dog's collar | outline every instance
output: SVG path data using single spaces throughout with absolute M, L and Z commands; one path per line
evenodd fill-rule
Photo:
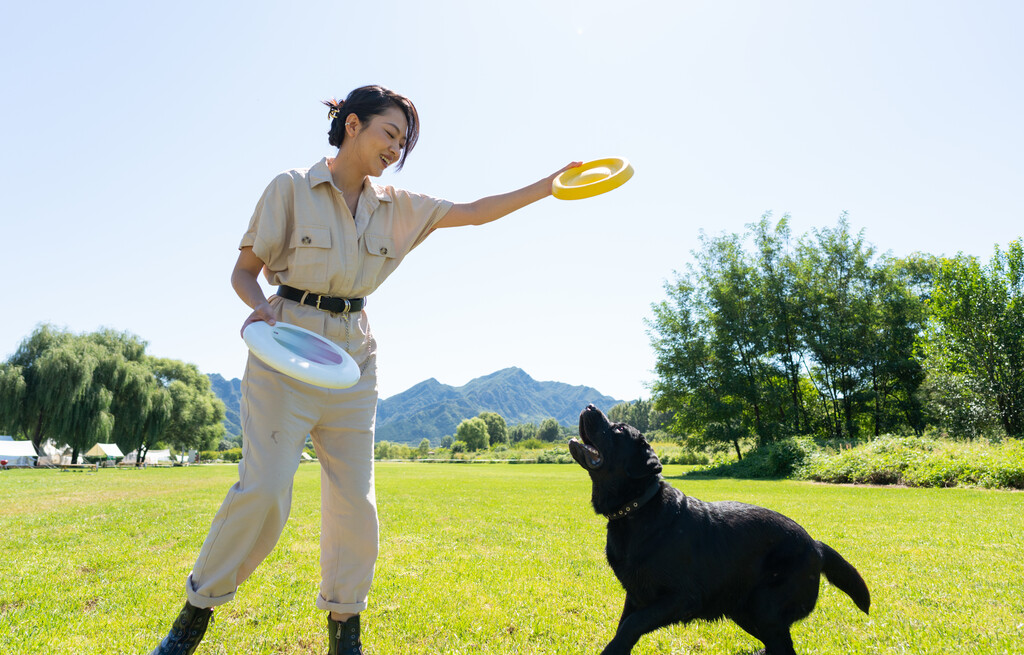
M 655 497 L 661 489 L 661 480 L 660 475 L 640 497 L 628 503 L 616 512 L 604 515 L 609 521 L 624 517 L 637 510 Z

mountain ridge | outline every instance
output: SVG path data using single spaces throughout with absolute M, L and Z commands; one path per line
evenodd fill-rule
M 461 420 L 474 417 L 485 411 L 492 411 L 503 417 L 509 424 L 538 423 L 547 418 L 553 418 L 566 427 L 574 425 L 582 408 L 591 402 L 606 410 L 622 401 L 605 395 L 590 387 L 551 381 L 537 381 L 519 367 L 509 367 L 473 379 L 459 387 L 443 384 L 435 378 L 429 378 L 399 393 L 378 402 L 375 440 L 417 445 L 424 437 L 436 445 L 444 437 L 453 434 Z M 212 387 L 228 408 L 225 424 L 229 434 L 239 434 L 238 411 L 240 381 L 236 379 L 229 381 L 216 374 L 210 376 Z

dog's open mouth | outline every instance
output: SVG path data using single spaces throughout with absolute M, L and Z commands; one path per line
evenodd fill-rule
M 605 461 L 600 451 L 588 436 L 590 429 L 600 427 L 591 425 L 596 422 L 606 425 L 608 420 L 596 407 L 590 405 L 580 414 L 579 429 L 580 439 L 571 439 L 569 443 L 570 453 L 574 460 L 583 467 L 590 470 L 599 468 Z
M 582 466 L 589 469 L 595 469 L 600 467 L 603 463 L 603 459 L 599 450 L 591 444 L 586 443 L 586 437 L 582 435 L 583 441 L 573 438 L 569 443 L 570 453 L 577 462 Z

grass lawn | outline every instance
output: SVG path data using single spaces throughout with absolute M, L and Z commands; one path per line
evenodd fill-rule
M 364 642 L 372 655 L 456 654 L 598 654 L 612 636 L 624 595 L 603 559 L 604 523 L 589 508 L 589 478 L 572 465 L 465 465 L 381 463 L 376 469 L 382 548 L 369 609 L 364 615 Z M 664 474 L 681 490 L 703 500 L 734 499 L 773 508 L 801 522 L 813 536 L 832 545 L 860 570 L 872 593 L 872 616 L 860 614 L 849 598 L 825 582 L 816 612 L 793 628 L 797 651 L 804 654 L 899 653 L 1024 654 L 1024 494 L 1004 491 L 850 487 L 786 481 L 680 480 L 681 467 L 667 466 Z M 236 474 L 233 465 L 168 469 L 102 470 L 95 473 L 20 470 L 0 472 L 0 531 L 6 568 L 0 579 L 0 654 L 61 653 L 117 655 L 148 653 L 163 636 L 184 601 L 183 585 L 214 514 Z M 299 467 L 291 519 L 276 550 L 216 618 L 197 654 L 326 654 L 325 617 L 313 606 L 318 586 L 319 467 L 311 464 Z M 638 654 L 751 654 L 760 645 L 729 622 L 670 627 L 644 637 L 634 651 Z

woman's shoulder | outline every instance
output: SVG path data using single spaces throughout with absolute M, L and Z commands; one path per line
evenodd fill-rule
M 370 185 L 378 198 L 384 201 L 390 201 L 402 203 L 433 203 L 446 202 L 445 200 L 431 195 L 412 191 L 390 185 L 375 184 L 371 182 Z
M 289 184 L 293 185 L 299 181 L 309 181 L 314 183 L 330 179 L 330 172 L 327 166 L 327 159 L 324 158 L 312 166 L 301 168 L 290 168 L 279 172 L 271 179 L 271 184 Z

